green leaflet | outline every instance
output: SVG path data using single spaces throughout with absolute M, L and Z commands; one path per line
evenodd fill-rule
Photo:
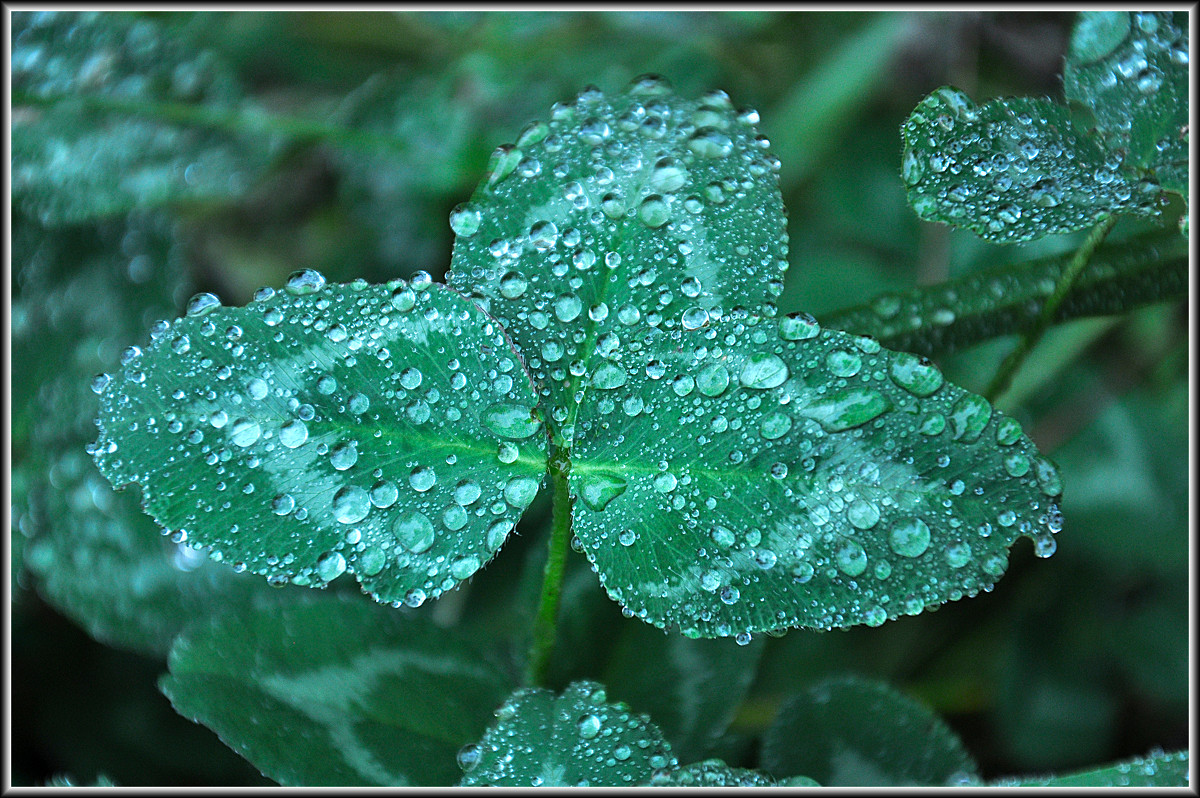
M 1052 554 L 1061 520 L 1057 502 L 1062 487 L 1055 467 L 1038 453 L 1017 422 L 994 411 L 984 399 L 946 382 L 935 366 L 912 355 L 884 350 L 873 340 L 821 329 L 810 317 L 793 314 L 775 321 L 751 316 L 730 318 L 695 331 L 649 329 L 625 344 L 613 366 L 623 377 L 589 387 L 582 407 L 570 475 L 575 532 L 610 596 L 639 617 L 660 627 L 675 623 L 686 636 L 725 637 L 797 626 L 824 628 L 879 623 L 990 588 L 1006 569 L 1008 548 L 1020 534 L 1034 538 L 1040 556 Z
M 801 774 L 813 777 L 823 786 L 934 786 L 961 785 L 974 777 L 977 768 L 952 730 L 934 713 L 881 682 L 853 677 L 837 677 L 817 684 L 787 702 L 763 737 L 762 768 L 776 777 Z
M 695 102 L 677 98 L 662 79 L 644 78 L 634 82 L 627 93 L 610 97 L 592 88 L 552 109 L 550 121 L 529 124 L 514 144 L 496 149 L 486 177 L 470 200 L 450 215 L 456 236 L 449 285 L 487 300 L 486 308 L 509 332 L 543 391 L 554 441 L 561 446 L 572 441 L 580 389 L 640 325 L 694 329 L 741 306 L 759 308 L 780 294 L 787 255 L 785 221 L 776 175 L 778 161 L 764 150 L 766 140 L 755 137 L 756 112 L 737 112 L 724 92 L 711 92 Z
M 974 273 L 941 284 L 879 295 L 862 305 L 827 314 L 820 320 L 827 326 L 873 337 L 889 348 L 927 355 L 947 354 L 994 337 L 1021 332 L 1036 320 L 1043 303 L 1053 292 L 1073 253 L 1066 254 Z M 1075 318 L 1123 313 L 1154 302 L 1184 298 L 1188 290 L 1188 243 L 1174 230 L 1150 232 L 1118 243 L 1107 243 L 1098 248 L 1076 279 L 1054 317 L 1060 322 Z
M 1163 187 L 1187 197 L 1188 192 L 1189 40 L 1187 13 L 1179 12 L 1082 11 L 1073 32 L 1063 74 L 1066 98 L 1090 108 L 1095 116 L 1095 135 L 1109 151 L 1124 153 L 1127 165 L 1151 170 Z
M 1170 752 L 1153 752 L 1147 757 L 1137 757 L 1104 767 L 1057 776 L 1033 777 L 1008 777 L 989 783 L 989 786 L 1009 787 L 1071 787 L 1080 788 L 1109 787 L 1190 787 L 1189 770 L 1190 756 L 1187 750 Z
M 459 777 L 454 752 L 483 732 L 493 711 L 513 685 L 496 651 L 475 644 L 453 631 L 359 599 L 350 601 L 308 593 L 305 600 L 267 611 L 225 614 L 191 629 L 174 644 L 160 686 L 178 712 L 212 729 L 226 743 L 269 777 L 286 786 L 449 786 Z
M 154 325 L 148 350 L 126 349 L 118 376 L 98 378 L 101 436 L 92 451 L 102 471 L 114 485 L 140 484 L 145 508 L 162 525 L 241 568 L 282 581 L 319 586 L 348 571 L 378 600 L 416 606 L 467 579 L 492 557 L 535 494 L 546 465 L 545 441 L 528 378 L 497 325 L 466 299 L 422 276 L 378 286 L 359 283 L 326 286 L 319 274 L 296 272 L 281 293 L 264 288 L 246 308 L 221 308 L 211 294 L 193 298 L 186 318 Z
M 47 225 L 77 222 L 170 203 L 236 196 L 249 187 L 251 178 L 269 164 L 279 143 L 272 137 L 199 128 L 188 123 L 189 117 L 220 116 L 241 108 L 242 99 L 231 70 L 210 51 L 199 49 L 185 31 L 165 32 L 157 21 L 127 13 L 66 11 L 42 13 L 13 13 L 13 70 L 12 183 L 14 204 Z
M 903 151 L 901 175 L 907 187 L 909 204 L 921 218 L 967 229 L 988 240 L 1001 243 L 1016 242 L 1082 229 L 1116 212 L 1150 215 L 1157 213 L 1160 191 L 1154 180 L 1134 178 L 1121 169 L 1121 159 L 1101 149 L 1099 144 L 1076 129 L 1065 106 L 1030 98 L 995 99 L 977 107 L 962 91 L 945 85 L 924 98 L 902 126 Z
M 466 746 L 459 752 L 458 760 L 465 773 L 459 786 L 536 786 L 559 787 L 592 786 L 630 786 L 647 783 L 655 775 L 675 768 L 678 764 L 661 732 L 645 715 L 631 714 L 623 703 L 609 703 L 605 689 L 596 682 L 581 681 L 571 684 L 560 696 L 541 688 L 520 688 L 495 712 L 497 720 L 479 743 Z

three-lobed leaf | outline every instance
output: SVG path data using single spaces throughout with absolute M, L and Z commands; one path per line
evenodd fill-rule
M 467 745 L 457 757 L 465 772 L 460 786 L 536 786 L 559 787 L 596 786 L 630 786 L 647 783 L 655 774 L 675 769 L 678 762 L 658 728 L 644 715 L 631 713 L 625 704 L 609 702 L 605 688 L 595 681 L 574 682 L 559 695 L 542 688 L 519 688 L 495 713 L 497 719 L 478 744 Z
M 1056 500 L 1062 489 L 1055 467 L 1038 453 L 1017 422 L 994 411 L 985 400 L 945 381 L 936 366 L 913 355 L 889 352 L 873 340 L 823 329 L 803 313 L 772 320 L 750 316 L 722 320 L 695 331 L 647 329 L 620 349 L 613 380 L 585 394 L 570 474 L 575 532 L 610 595 L 639 617 L 660 627 L 675 624 L 688 636 L 727 637 L 798 626 L 825 628 L 882 622 L 989 589 L 1007 568 L 1007 551 L 1019 534 L 1033 538 L 1042 557 L 1052 553 L 1061 518 Z
M 573 102 L 555 105 L 549 121 L 529 124 L 514 144 L 495 151 L 487 175 L 469 202 L 455 209 L 450 220 L 456 236 L 449 285 L 487 300 L 486 307 L 512 337 L 541 388 L 554 441 L 561 446 L 571 442 L 580 398 L 592 385 L 604 383 L 624 342 L 644 327 L 695 329 L 741 306 L 759 308 L 780 294 L 787 253 L 785 219 L 776 174 L 779 162 L 765 151 L 766 140 L 756 136 L 754 111 L 738 112 L 724 92 L 711 92 L 695 102 L 674 95 L 664 80 L 650 77 L 635 81 L 628 92 L 615 96 L 587 89 Z
M 369 287 L 365 282 L 327 286 L 314 272 L 299 272 L 280 293 L 266 288 L 245 308 L 221 308 L 210 294 L 194 298 L 186 318 L 156 324 L 148 350 L 127 349 L 117 378 L 101 377 L 101 436 L 92 451 L 102 471 L 114 484 L 139 483 L 145 508 L 162 526 L 241 568 L 281 581 L 320 586 L 349 571 L 376 600 L 415 606 L 470 577 L 493 556 L 535 495 L 546 466 L 545 438 L 528 378 L 500 327 L 467 299 L 424 278 Z
M 364 600 L 311 595 L 310 599 L 265 611 L 225 614 L 190 629 L 174 643 L 160 686 L 178 712 L 214 730 L 224 742 L 274 780 L 286 786 L 450 786 L 460 775 L 454 757 L 460 747 L 482 734 L 493 711 L 514 684 L 498 652 L 446 629 Z

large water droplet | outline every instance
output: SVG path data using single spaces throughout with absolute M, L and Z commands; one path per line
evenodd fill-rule
M 541 421 L 533 416 L 529 408 L 518 404 L 508 403 L 496 403 L 484 409 L 480 415 L 481 422 L 491 431 L 500 437 L 514 440 L 522 440 L 528 438 L 537 432 L 541 426 Z
M 803 407 L 797 408 L 797 412 L 816 421 L 828 432 L 840 432 L 862 425 L 876 418 L 891 408 L 891 403 L 882 394 L 867 388 L 851 388 L 845 390 L 834 392 L 812 401 Z
M 368 515 L 371 507 L 368 491 L 356 486 L 348 486 L 339 490 L 333 497 L 332 505 L 335 518 L 341 523 L 347 524 L 359 522 Z
M 592 386 L 602 390 L 608 390 L 617 388 L 626 384 L 626 374 L 624 370 L 610 361 L 602 361 L 595 369 L 592 376 Z
M 436 534 L 432 523 L 422 512 L 412 511 L 404 513 L 396 518 L 393 527 L 393 533 L 398 542 L 411 552 L 419 554 L 424 552 L 432 547 L 436 539 Z
M 897 520 L 893 525 L 889 534 L 889 545 L 896 554 L 906 557 L 918 557 L 928 549 L 931 538 L 930 530 L 922 519 L 914 517 L 908 517 Z
M 581 478 L 579 493 L 580 497 L 588 507 L 596 511 L 602 511 L 613 500 L 625 492 L 627 485 L 627 481 L 620 477 L 602 473 L 590 473 Z
M 905 352 L 898 352 L 893 354 L 889 367 L 889 375 L 894 383 L 918 397 L 926 397 L 937 391 L 943 383 L 942 375 L 935 365 L 926 359 Z
M 767 389 L 776 387 L 783 384 L 789 376 L 788 368 L 781 358 L 773 354 L 757 353 L 747 359 L 739 375 L 739 382 L 745 387 L 755 389 Z

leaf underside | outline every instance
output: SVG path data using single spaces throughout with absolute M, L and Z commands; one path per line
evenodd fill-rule
M 154 328 L 149 350 L 126 352 L 122 370 L 102 391 L 99 440 L 93 450 L 101 470 L 114 484 L 139 483 L 146 511 L 167 529 L 183 531 L 187 540 L 211 548 L 213 555 L 276 581 L 320 586 L 349 571 L 376 600 L 415 606 L 466 579 L 493 556 L 536 493 L 545 468 L 545 437 L 527 376 L 501 330 L 472 303 L 444 287 L 428 283 L 318 287 L 302 278 L 281 292 L 266 290 L 247 308 L 212 308 Z

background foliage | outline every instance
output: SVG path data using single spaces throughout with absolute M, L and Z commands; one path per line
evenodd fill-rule
M 684 97 L 718 87 L 759 113 L 779 159 L 791 246 L 781 312 L 804 310 L 824 319 L 880 293 L 970 276 L 998 266 L 1072 251 L 1082 233 L 1001 247 L 919 219 L 908 206 L 900 173 L 900 126 L 920 99 L 939 85 L 956 84 L 978 102 L 1008 94 L 1065 98 L 1059 75 L 1074 15 L 1043 13 L 755 13 L 709 13 L 123 13 L 81 27 L 78 19 L 13 16 L 12 753 L 14 783 L 43 784 L 57 774 L 127 784 L 269 784 L 209 731 L 178 716 L 156 686 L 170 641 L 186 622 L 226 609 L 285 601 L 302 588 L 274 589 L 223 564 L 198 562 L 136 511 L 136 498 L 111 492 L 82 450 L 95 437 L 92 375 L 113 369 L 123 346 L 142 342 L 153 319 L 177 316 L 193 290 L 212 290 L 228 304 L 245 304 L 260 285 L 279 286 L 295 268 L 319 268 L 330 281 L 385 281 L 424 269 L 440 280 L 450 260 L 449 210 L 469 196 L 494 148 L 589 83 L 614 92 L 645 71 L 666 75 Z M 589 677 L 658 723 L 684 762 L 717 755 L 733 766 L 755 765 L 757 740 L 787 699 L 837 676 L 876 677 L 929 706 L 962 739 L 984 778 L 1072 769 L 1187 745 L 1187 302 L 1177 298 L 1119 316 L 1080 319 L 1052 328 L 1000 402 L 1065 475 L 1064 525 L 1055 557 L 1040 563 L 1022 542 L 996 591 L 880 627 L 756 640 L 747 650 L 668 637 L 620 614 L 578 555 L 570 563 L 553 687 Z M 497 631 L 512 651 L 522 650 L 533 610 L 548 506 L 538 499 L 499 558 L 465 586 L 416 611 L 438 624 Z M 723 737 L 710 740 L 694 719 L 673 716 L 639 662 L 669 662 L 734 695 L 730 705 L 709 710 L 732 723 Z M 934 357 L 950 380 L 981 392 L 1012 343 L 1000 338 Z M 67 36 L 77 58 L 39 62 L 38 37 Z M 172 590 L 173 573 L 200 570 L 206 582 L 191 593 Z M 1154 227 L 1154 222 L 1124 219 L 1111 240 Z M 158 626 L 132 619 L 149 597 Z M 368 603 L 343 579 L 330 589 Z

